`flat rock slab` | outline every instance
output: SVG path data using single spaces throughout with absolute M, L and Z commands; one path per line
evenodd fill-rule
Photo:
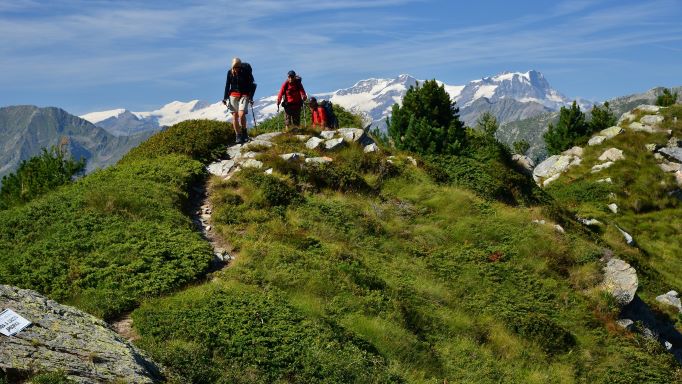
M 653 105 L 647 105 L 643 104 L 636 107 L 635 110 L 647 113 L 656 113 L 660 111 L 661 107 Z
M 616 161 L 625 159 L 624 155 L 622 150 L 615 148 L 611 148 L 606 150 L 599 156 L 598 160 L 603 161 Z
M 602 144 L 607 138 L 606 136 L 601 135 L 597 135 L 592 137 L 591 137 L 588 142 L 588 146 L 594 146 Z
M 622 307 L 628 304 L 634 299 L 638 286 L 638 280 L 636 270 L 626 262 L 617 258 L 613 258 L 608 261 L 603 269 L 604 275 L 604 280 L 603 285 L 604 289 L 614 297 Z
M 334 138 L 336 134 L 336 131 L 332 131 L 324 131 L 320 132 L 320 137 L 326 140 L 328 140 Z
M 225 160 L 213 163 L 208 166 L 207 169 L 209 173 L 217 176 L 224 177 L 228 175 L 231 170 L 235 167 L 236 163 L 234 160 Z
M 682 170 L 682 164 L 674 162 L 664 162 L 657 165 L 665 172 L 676 172 Z
M 640 120 L 641 123 L 647 125 L 655 126 L 659 126 L 664 121 L 664 117 L 659 115 L 644 115 Z
M 582 157 L 583 155 L 583 148 L 578 146 L 575 146 L 571 148 L 562 152 L 562 155 L 573 156 Z
M 282 134 L 282 132 L 271 132 L 269 133 L 265 133 L 254 137 L 254 141 L 257 140 L 269 141 L 278 136 Z
M 311 149 L 315 149 L 319 147 L 326 140 L 316 137 L 311 137 L 306 143 L 306 148 Z
M 641 122 L 632 122 L 634 123 L 630 123 L 628 127 L 632 130 L 650 133 L 654 133 L 655 131 L 654 127 L 640 123 Z
M 68 378 L 78 383 L 101 383 L 108 382 L 143 383 L 153 383 L 161 379 L 158 366 L 134 346 L 110 329 L 105 322 L 93 316 L 69 306 L 62 305 L 35 292 L 6 285 L 0 285 L 0 308 L 10 308 L 33 323 L 12 337 L 0 336 L 0 368 L 29 373 L 62 371 L 66 373 Z
M 338 128 L 337 132 L 345 141 L 350 142 L 359 142 L 365 135 L 365 130 L 358 128 Z
M 324 145 L 326 150 L 331 151 L 339 149 L 345 146 L 346 141 L 342 138 L 337 138 L 333 139 L 325 140 Z
M 570 165 L 573 161 L 575 157 L 568 155 L 553 155 L 546 159 L 535 167 L 533 171 L 533 176 L 536 182 L 539 182 L 540 179 L 545 179 L 560 173 L 564 172 Z
M 242 146 L 241 144 L 237 144 L 232 146 L 227 149 L 227 154 L 230 159 L 232 159 L 236 158 L 240 156 L 242 149 L 241 151 Z
M 306 158 L 305 161 L 307 163 L 326 164 L 332 162 L 333 160 L 332 158 L 328 157 L 324 156 L 326 157 L 318 157 Z
M 260 140 L 254 139 L 243 146 L 242 148 L 247 150 L 251 150 L 257 148 L 262 148 L 260 147 L 268 148 L 272 147 L 274 145 L 272 142 L 264 140 Z
M 664 304 L 670 305 L 676 308 L 682 314 L 682 301 L 680 300 L 678 292 L 672 290 L 663 295 L 656 296 L 656 300 Z
M 305 159 L 306 155 L 302 153 L 294 152 L 296 153 L 289 153 L 280 155 L 281 158 L 287 161 L 293 161 L 303 159 Z
M 621 127 L 617 126 L 613 126 L 608 128 L 607 128 L 600 131 L 599 134 L 606 137 L 606 139 L 610 139 L 624 132 L 624 131 Z
M 658 152 L 664 155 L 670 159 L 675 161 L 678 162 L 682 162 L 682 148 L 677 147 L 673 148 L 670 148 L 666 147 L 665 148 L 661 148 Z

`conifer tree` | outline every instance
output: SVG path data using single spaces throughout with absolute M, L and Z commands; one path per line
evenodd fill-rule
M 580 109 L 575 101 L 570 108 L 562 107 L 560 111 L 560 117 L 556 126 L 549 124 L 548 129 L 543 136 L 549 154 L 557 154 L 571 147 L 579 138 L 589 135 L 589 127 L 586 122 L 584 113 Z
M 676 103 L 678 96 L 678 92 L 672 93 L 670 89 L 665 88 L 663 91 L 663 94 L 658 96 L 656 103 L 656 105 L 660 106 L 665 107 L 672 105 Z
M 25 203 L 42 194 L 71 181 L 72 177 L 83 172 L 85 168 L 85 160 L 75 161 L 65 155 L 65 151 L 57 147 L 53 147 L 48 150 L 43 147 L 42 154 L 22 162 L 16 172 L 7 175 L 2 178 L 2 186 L 0 190 L 0 210 Z
M 487 111 L 480 115 L 477 121 L 476 127 L 478 130 L 483 131 L 486 135 L 490 136 L 494 136 L 499 127 L 498 121 L 494 115 Z
M 594 106 L 591 112 L 591 119 L 589 124 L 590 128 L 590 133 L 600 131 L 615 125 L 617 121 L 616 116 L 610 108 L 608 101 L 601 106 Z
M 464 124 L 459 120 L 459 111 L 442 85 L 439 86 L 435 80 L 424 81 L 423 86 L 410 87 L 403 99 L 403 106 L 395 104 L 392 109 L 392 115 L 388 129 L 389 136 L 398 148 L 424 154 L 455 154 L 462 148 L 465 136 Z

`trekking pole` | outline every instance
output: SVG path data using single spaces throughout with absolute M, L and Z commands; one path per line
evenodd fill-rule
M 302 104 L 303 111 L 303 115 L 304 129 L 307 129 L 306 110 L 308 108 L 306 107 L 306 103 L 307 102 L 303 101 L 303 106 Z
M 254 129 L 257 129 L 257 125 L 256 120 L 255 111 L 253 107 L 253 100 L 251 100 L 251 107 L 254 123 Z

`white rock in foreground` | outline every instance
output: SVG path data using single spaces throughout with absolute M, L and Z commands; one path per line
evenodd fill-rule
M 235 160 L 225 160 L 213 163 L 208 166 L 207 169 L 209 173 L 216 176 L 223 177 L 227 176 L 232 169 L 234 168 L 235 164 Z
M 316 137 L 311 137 L 306 143 L 306 148 L 311 149 L 315 149 L 319 147 L 326 140 Z
M 605 137 L 607 136 L 597 135 L 592 137 L 591 137 L 588 142 L 588 146 L 594 146 L 602 144 L 607 138 Z
M 547 179 L 553 176 L 561 173 L 568 169 L 571 164 L 574 160 L 574 156 L 562 155 L 553 155 L 546 159 L 535 167 L 533 171 L 533 177 L 537 184 L 542 179 Z
M 664 120 L 663 116 L 657 115 L 644 115 L 640 120 L 641 123 L 646 125 L 657 126 L 661 124 Z
M 263 167 L 263 163 L 261 161 L 253 159 L 248 159 L 241 164 L 242 167 L 247 168 L 259 168 L 259 169 Z
M 610 148 L 603 152 L 601 156 L 599 156 L 598 160 L 603 161 L 613 161 L 613 162 L 617 161 L 622 160 L 625 158 L 622 150 L 615 148 Z
M 657 296 L 656 300 L 664 304 L 670 305 L 676 307 L 681 314 L 682 312 L 682 302 L 679 297 L 678 292 L 671 290 L 665 294 Z
M 606 139 L 610 139 L 624 132 L 624 131 L 621 127 L 617 126 L 611 126 L 613 127 L 606 128 L 600 131 L 599 134 L 606 137 Z
M 373 144 L 366 145 L 363 150 L 364 153 L 371 153 L 376 152 L 380 149 L 379 148 L 376 143 L 371 143 Z
M 614 162 L 610 161 L 605 163 L 596 165 L 591 168 L 591 173 L 595 173 L 599 172 L 604 169 L 608 168 L 614 164 Z
M 660 111 L 661 107 L 653 105 L 648 105 L 644 104 L 636 107 L 635 110 L 636 110 L 647 113 L 656 113 Z
M 109 328 L 105 322 L 93 316 L 74 308 L 57 303 L 33 291 L 21 289 L 6 285 L 0 285 L 0 311 L 9 308 L 33 323 L 12 337 L 0 335 L 0 371 L 8 369 L 33 373 L 61 371 L 65 372 L 68 378 L 78 383 L 109 383 L 113 382 L 136 383 L 151 383 L 160 381 L 159 368 L 144 354 Z
M 305 161 L 306 163 L 310 163 L 325 164 L 332 162 L 333 160 L 332 158 L 328 157 L 324 156 L 326 157 L 318 157 L 306 158 Z

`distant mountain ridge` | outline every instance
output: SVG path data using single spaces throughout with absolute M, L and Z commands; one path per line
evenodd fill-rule
M 572 101 L 550 86 L 542 73 L 534 70 L 524 72 L 504 72 L 500 74 L 472 81 L 464 85 L 450 85 L 440 82 L 460 109 L 460 115 L 466 124 L 473 125 L 481 113 L 488 111 L 494 114 L 500 122 L 512 121 L 556 110 L 565 105 L 569 105 Z M 163 126 L 171 125 L 184 120 L 201 118 L 205 119 L 228 120 L 227 110 L 220 102 L 211 104 L 196 99 L 186 103 L 175 101 L 151 112 L 133 112 L 122 109 L 89 113 L 81 117 L 105 129 L 112 134 L 119 136 L 159 129 Z M 363 115 L 368 123 L 380 128 L 385 128 L 385 120 L 389 116 L 393 105 L 400 102 L 409 88 L 423 81 L 406 74 L 390 79 L 371 78 L 359 81 L 351 87 L 313 95 L 319 98 L 329 99 L 334 103 L 354 112 Z M 254 106 L 257 120 L 263 120 L 276 114 L 276 95 L 270 95 L 256 100 Z M 580 105 L 591 105 L 585 101 Z
M 0 135 L 3 139 L 0 143 L 0 178 L 15 170 L 21 162 L 39 154 L 41 149 L 59 145 L 64 142 L 69 153 L 76 159 L 83 158 L 87 160 L 86 172 L 115 163 L 130 149 L 149 137 L 153 132 L 144 132 L 136 135 L 116 137 L 105 130 L 90 123 L 61 109 L 53 107 L 42 108 L 27 105 L 4 107 L 0 108 Z

